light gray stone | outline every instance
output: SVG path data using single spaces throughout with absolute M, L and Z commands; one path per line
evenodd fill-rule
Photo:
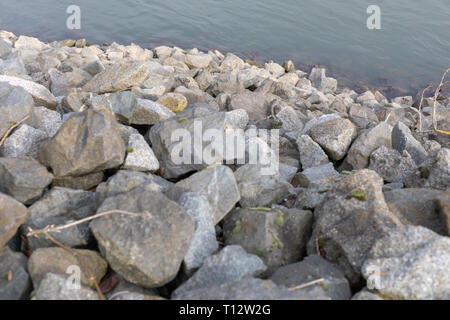
M 154 153 L 141 134 L 138 133 L 130 135 L 127 146 L 127 154 L 122 168 L 136 171 L 153 172 L 159 169 L 159 162 Z

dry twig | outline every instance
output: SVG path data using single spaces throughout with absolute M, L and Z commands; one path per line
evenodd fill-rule
M 299 285 L 294 287 L 288 288 L 289 291 L 293 291 L 302 289 L 309 286 L 323 282 L 326 279 L 322 278 L 319 278 L 321 279 L 314 280 L 310 282 Z
M 29 113 L 28 115 L 18 122 L 12 125 L 5 133 L 0 141 L 0 146 L 2 146 L 6 139 L 14 129 L 20 125 L 32 116 Z

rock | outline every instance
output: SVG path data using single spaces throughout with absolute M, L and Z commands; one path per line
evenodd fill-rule
M 405 150 L 409 153 L 418 166 L 427 158 L 427 153 L 423 147 L 413 136 L 409 128 L 401 122 L 398 122 L 395 126 L 392 131 L 392 147 L 401 153 Z
M 167 93 L 159 99 L 158 99 L 157 103 L 158 103 L 166 107 L 170 110 L 175 113 L 179 113 L 180 112 L 187 106 L 188 102 L 186 98 L 182 95 L 177 93 Z
M 357 97 L 356 102 L 368 107 L 373 108 L 378 104 L 378 100 L 377 102 L 375 95 L 370 91 L 366 91 L 359 96 Z
M 233 211 L 225 218 L 224 225 L 224 236 L 226 245 L 241 245 L 247 252 L 258 255 L 264 262 L 268 268 L 269 274 L 281 266 L 299 261 L 304 255 L 306 244 L 310 236 L 312 220 L 312 212 L 295 209 L 287 209 L 280 206 L 272 208 L 247 208 L 237 209 Z
M 239 82 L 238 76 L 240 71 L 235 70 L 231 70 L 223 73 L 219 73 L 214 75 L 214 80 L 208 91 L 211 95 L 216 96 L 222 93 L 231 94 L 229 95 L 245 92 L 244 83 Z
M 28 269 L 35 288 L 39 287 L 42 280 L 47 273 L 51 273 L 63 275 L 71 274 L 70 269 L 77 266 L 80 270 L 80 280 L 82 284 L 94 288 L 95 284 L 90 275 L 91 273 L 98 284 L 107 272 L 107 263 L 96 251 L 77 249 L 73 249 L 74 254 L 56 246 L 55 248 L 41 248 L 34 251 L 28 261 Z M 79 259 L 82 259 L 83 263 L 79 263 Z M 89 270 L 87 272 L 86 265 Z
M 440 218 L 442 224 L 445 232 L 449 235 L 450 235 L 450 189 L 445 192 L 439 195 L 439 196 L 436 200 L 436 204 Z
M 247 164 L 242 166 L 235 171 L 235 175 L 239 190 L 240 196 L 240 205 L 243 207 L 260 207 L 269 206 L 287 195 L 290 184 L 281 180 L 279 172 L 272 174 L 266 174 L 261 165 Z
M 231 161 L 240 156 L 236 151 L 231 154 L 232 148 L 226 148 L 222 145 L 212 145 L 211 141 L 205 140 L 204 135 L 212 130 L 218 130 L 217 133 L 223 133 L 223 139 L 227 139 L 227 132 L 231 135 L 236 134 L 239 142 L 245 138 L 242 130 L 246 125 L 248 121 L 248 117 L 244 110 L 237 110 L 230 112 L 220 112 L 201 106 L 186 109 L 175 117 L 160 121 L 149 130 L 148 135 L 152 148 L 160 162 L 161 167 L 164 168 L 164 177 L 168 179 L 178 177 L 192 171 L 197 171 L 213 164 L 220 163 L 224 160 Z M 202 148 L 197 148 L 197 145 L 202 140 Z M 193 141 L 197 141 L 196 148 L 193 148 Z M 211 157 L 213 149 L 216 153 Z
M 295 72 L 296 70 L 293 62 L 291 61 L 293 60 L 288 60 L 283 63 L 283 68 L 284 68 L 286 72 Z
M 94 60 L 94 61 L 85 66 L 83 70 L 87 72 L 92 76 L 94 76 L 104 71 L 105 70 L 105 66 L 103 64 L 100 60 Z
M 136 171 L 142 171 L 146 172 L 149 171 L 153 172 L 159 169 L 159 162 L 152 150 L 145 140 L 143 136 L 138 133 L 130 135 L 127 146 L 127 154 L 123 166 L 124 169 L 128 169 Z
M 35 49 L 40 51 L 44 49 L 44 48 L 48 46 L 42 42 L 38 39 L 37 38 L 21 35 L 17 40 L 14 45 L 15 48 L 20 50 L 25 49 Z
M 12 51 L 12 48 L 10 44 L 3 39 L 0 38 L 0 59 L 7 59 L 7 58 Z
M 20 87 L 30 94 L 33 98 L 36 105 L 40 106 L 44 106 L 50 109 L 56 109 L 58 102 L 51 92 L 43 86 L 34 82 L 17 77 L 11 76 L 0 75 L 0 82 L 6 82 L 12 86 Z
M 220 69 L 221 73 L 223 73 L 227 71 L 236 70 L 242 69 L 244 66 L 244 62 L 242 59 L 231 53 L 228 53 L 223 60 L 220 65 Z
M 64 96 L 71 92 L 71 89 L 81 87 L 89 81 L 92 77 L 90 74 L 83 70 L 78 68 L 73 68 L 73 70 L 69 72 L 63 73 L 55 69 L 49 69 L 48 73 L 50 77 L 50 88 L 52 93 L 57 97 Z
M 412 224 L 413 225 L 420 225 L 440 234 L 445 234 L 443 226 L 440 219 L 435 201 L 442 192 L 443 191 L 430 189 L 412 188 L 408 188 L 404 189 L 398 189 L 386 192 L 383 193 L 387 204 L 391 212 L 397 216 L 402 221 L 404 225 Z
M 40 129 L 36 129 L 32 127 L 25 124 L 22 124 L 8 136 L 4 143 L 0 148 L 0 155 L 3 157 L 15 158 L 24 157 L 31 157 L 37 159 L 39 152 L 42 147 L 48 140 L 48 134 Z
M 334 300 L 348 300 L 351 296 L 351 292 L 349 284 L 343 273 L 332 263 L 329 262 L 318 255 L 312 255 L 306 257 L 300 262 L 284 266 L 276 270 L 269 279 L 277 285 L 291 288 L 319 279 L 323 279 L 325 280 L 319 283 L 299 290 L 307 293 L 312 296 L 327 296 Z
M 183 300 L 330 300 L 326 297 L 309 296 L 301 292 L 291 291 L 281 286 L 276 286 L 272 281 L 250 278 L 246 278 L 235 282 L 228 282 L 221 285 L 211 286 L 213 287 L 200 288 L 196 290 L 189 291 L 177 297 L 176 299 Z
M 329 181 L 340 175 L 334 168 L 333 163 L 328 163 L 326 164 L 315 167 L 308 168 L 296 174 L 292 182 L 294 187 L 308 187 L 311 185 L 316 184 L 322 181 Z
M 374 112 L 370 107 L 364 106 L 357 104 L 352 104 L 349 109 L 349 112 L 348 112 L 350 120 L 354 123 L 360 128 L 365 128 L 370 124 L 375 124 L 379 123 L 377 115 Z
M 155 68 L 162 67 L 157 62 L 148 61 L 150 62 L 140 62 L 116 63 L 109 66 L 103 71 L 97 74 L 88 82 L 83 86 L 83 90 L 86 91 L 100 94 L 128 90 L 135 86 L 141 86 L 148 77 L 150 72 Z
M 202 91 L 206 91 L 211 85 L 213 83 L 214 79 L 210 72 L 206 70 L 203 70 L 199 72 L 199 73 L 195 78 L 195 80 L 197 83 L 199 87 Z
M 193 192 L 205 197 L 208 201 L 212 209 L 210 214 L 214 225 L 215 225 L 222 220 L 240 199 L 237 182 L 231 169 L 225 166 L 217 166 L 205 169 L 194 174 L 189 177 L 178 182 L 169 189 L 166 194 L 169 198 L 177 202 L 185 192 Z
M 391 137 L 392 127 L 385 122 L 381 122 L 374 127 L 363 132 L 359 136 L 354 142 L 350 148 L 347 156 L 345 161 L 351 165 L 355 169 L 363 169 L 369 165 L 369 158 L 373 151 L 377 149 L 382 146 L 384 146 L 388 149 L 392 147 Z
M 148 289 L 137 286 L 127 281 L 122 277 L 113 271 L 111 277 L 107 280 L 115 278 L 118 280 L 118 284 L 109 292 L 104 295 L 107 300 L 159 300 L 163 299 L 159 295 L 156 289 Z
M 61 177 L 54 177 L 52 184 L 52 187 L 57 187 L 55 186 L 73 189 L 84 190 L 89 190 L 97 186 L 103 181 L 104 177 L 104 173 L 102 172 L 96 172 L 81 176 L 73 177 L 69 176 Z
M 195 229 L 193 238 L 188 251 L 185 256 L 183 266 L 186 273 L 188 274 L 192 273 L 195 269 L 199 268 L 207 258 L 217 251 L 219 246 L 216 237 L 213 219 L 211 215 L 213 211 L 207 198 L 196 193 L 190 192 L 185 192 L 180 198 L 178 202 L 184 209 L 189 216 L 195 221 Z
M 25 204 L 30 204 L 39 198 L 40 198 L 44 190 L 52 181 L 53 175 L 48 172 L 45 167 L 40 164 L 35 160 L 31 158 L 0 158 L 0 191 L 13 197 L 17 200 Z
M 196 68 L 201 69 L 208 67 L 212 60 L 212 56 L 211 56 L 207 54 L 186 54 L 185 58 L 185 62 L 188 67 L 192 69 Z
M 97 240 L 101 252 L 113 269 L 127 280 L 140 286 L 148 288 L 161 287 L 174 279 L 189 248 L 194 232 L 194 222 L 177 203 L 171 201 L 161 193 L 140 188 L 136 188 L 126 194 L 117 195 L 106 199 L 98 210 L 98 213 L 114 210 L 122 210 L 135 213 L 135 215 L 115 213 L 92 221 L 90 225 L 91 230 Z
M 281 66 L 279 64 L 272 62 L 270 62 L 265 64 L 265 69 L 271 73 L 275 78 L 277 78 L 285 74 L 285 69 Z
M 110 177 L 106 182 L 102 183 L 97 187 L 95 195 L 97 205 L 100 206 L 106 198 L 129 192 L 135 188 L 140 187 L 159 192 L 165 192 L 173 183 L 170 182 L 156 175 L 133 171 L 123 170 L 119 170 L 116 174 Z
M 319 145 L 307 135 L 300 135 L 296 141 L 300 155 L 300 161 L 303 169 L 320 166 L 329 162 L 328 157 Z
M 25 299 L 31 288 L 30 278 L 27 272 L 27 258 L 21 252 L 14 252 L 6 247 L 1 249 L 0 250 L 0 300 L 18 300 Z M 10 273 L 11 279 L 8 279 Z
M 59 112 L 51 110 L 47 108 L 43 107 L 34 107 L 32 110 L 32 117 L 26 122 L 31 126 L 36 129 L 44 131 L 48 137 L 52 138 L 57 132 L 62 124 L 62 120 L 61 115 Z
M 137 108 L 137 102 L 136 98 L 132 92 L 128 91 L 122 91 L 122 92 L 100 95 L 93 98 L 91 102 L 94 108 L 102 110 L 101 109 L 105 107 L 111 111 L 116 116 L 117 120 L 125 124 L 131 124 L 131 120 L 134 116 L 134 113 Z
M 266 270 L 266 267 L 260 258 L 252 254 L 248 254 L 241 246 L 235 245 L 231 245 L 225 247 L 218 253 L 206 259 L 200 269 L 190 278 L 173 292 L 172 299 L 176 298 L 185 294 L 190 291 L 219 285 L 226 283 L 238 281 L 248 277 L 258 276 Z
M 57 176 L 78 176 L 100 171 L 111 168 L 118 167 L 123 163 L 125 154 L 125 145 L 119 133 L 118 125 L 112 114 L 105 110 L 103 112 L 91 110 L 74 114 L 61 127 L 57 134 L 42 149 L 39 155 L 40 162 L 53 169 L 53 173 Z
M 316 67 L 311 70 L 311 72 L 309 76 L 309 80 L 311 80 L 313 86 L 317 88 L 319 90 L 325 93 L 333 93 L 336 91 L 337 87 L 337 83 L 336 79 L 326 77 L 326 69 L 324 68 L 316 68 Z
M 27 210 L 25 206 L 11 197 L 0 192 L 0 251 L 16 233 L 18 229 L 23 223 L 27 216 Z
M 295 87 L 299 80 L 299 79 L 298 75 L 292 72 L 290 73 L 285 74 L 278 78 L 278 79 L 279 82 L 283 82 L 291 85 Z
M 387 147 L 382 146 L 375 150 L 370 156 L 370 162 L 369 169 L 370 169 L 378 173 L 385 181 L 390 182 L 402 182 L 416 170 L 418 169 L 414 161 L 407 152 L 403 152 L 401 155 L 397 150 L 385 148 Z
M 297 113 L 293 108 L 289 106 L 284 106 L 276 115 L 276 117 L 281 124 L 282 124 L 281 128 L 287 131 L 294 131 L 296 132 L 302 130 L 303 126 L 303 124 L 300 118 Z
M 140 125 L 144 124 L 147 125 L 151 125 L 155 124 L 159 121 L 175 116 L 175 113 L 171 111 L 171 110 L 160 104 L 149 100 L 143 99 L 137 99 L 137 109 L 135 110 L 134 115 L 131 119 L 131 123 Z
M 450 188 L 450 149 L 442 148 L 436 153 L 431 154 L 422 165 L 418 167 L 419 168 L 405 180 L 405 185 L 408 187 L 414 187 L 429 188 L 443 190 Z
M 73 282 L 67 277 L 62 275 L 51 273 L 47 273 L 42 280 L 39 287 L 36 292 L 32 300 L 99 300 L 98 293 L 91 289 L 87 287 L 83 286 L 77 288 L 72 285 L 69 285 Z
M 394 227 L 402 225 L 398 218 L 390 212 L 383 195 L 382 190 L 383 180 L 373 171 L 364 168 L 344 178 L 337 183 L 327 192 L 324 201 L 314 210 L 315 222 L 311 239 L 308 244 L 308 254 L 320 253 L 324 258 L 335 263 L 343 272 L 352 285 L 359 283 L 361 278 L 360 269 L 366 258 L 369 251 L 376 240 L 392 231 Z
M 62 111 L 66 113 L 77 112 L 86 110 L 88 104 L 91 104 L 90 95 L 89 93 L 85 92 L 78 88 L 72 88 L 70 92 L 62 99 L 61 106 Z
M 34 230 L 39 230 L 49 225 L 59 226 L 88 217 L 95 214 L 96 205 L 94 199 L 96 193 L 87 191 L 70 189 L 58 187 L 54 187 L 28 209 L 28 216 L 24 224 L 21 229 L 24 235 L 28 232 L 30 227 Z M 87 223 L 83 223 L 71 228 L 66 229 L 52 235 L 56 240 L 69 247 L 77 247 L 86 246 L 91 238 Z M 28 237 L 28 244 L 31 250 L 44 247 L 51 247 L 55 246 L 52 242 L 44 237 L 37 238 L 33 237 Z
M 376 294 L 371 292 L 365 288 L 364 289 L 356 293 L 351 299 L 352 300 L 384 300 Z
M 0 74 L 13 76 L 22 75 L 26 75 L 27 71 L 25 67 L 21 58 L 19 57 L 13 57 L 15 58 L 10 58 L 3 61 L 3 63 L 0 63 Z
M 393 230 L 376 242 L 370 251 L 368 258 L 362 267 L 362 273 L 367 280 L 375 286 L 378 295 L 385 299 L 420 300 L 448 300 L 450 296 L 450 281 L 449 277 L 450 259 L 450 239 L 436 234 L 432 231 L 420 226 L 405 226 Z M 381 272 L 383 276 L 376 277 L 376 271 Z
M 308 134 L 311 129 L 320 124 L 333 120 L 341 118 L 339 114 L 327 114 L 316 118 L 314 118 L 308 121 L 305 125 L 301 132 L 302 135 L 304 135 Z
M 10 85 L 5 82 L 0 82 L 0 111 L 2 115 L 0 118 L 0 136 L 2 137 L 12 125 L 20 121 L 30 114 L 34 106 L 34 103 L 31 95 L 26 92 L 23 88 L 15 86 Z
M 314 141 L 318 143 L 333 160 L 340 160 L 345 157 L 346 153 L 352 142 L 356 138 L 357 132 L 356 126 L 352 122 L 347 119 L 334 119 L 321 124 L 317 125 L 310 130 L 309 134 Z

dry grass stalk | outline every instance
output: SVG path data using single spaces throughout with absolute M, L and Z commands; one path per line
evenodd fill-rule
M 304 288 L 307 287 L 323 282 L 325 279 L 323 278 L 319 278 L 321 279 L 314 280 L 297 286 L 289 288 L 288 290 L 291 291 L 299 290 Z
M 0 141 L 0 147 L 2 146 L 6 139 L 14 129 L 30 118 L 31 116 L 29 113 L 28 115 L 18 122 L 12 125 L 6 132 L 3 136 L 1 140 Z
M 88 265 L 84 260 L 81 255 L 76 252 L 58 241 L 51 236 L 50 232 L 58 233 L 65 229 L 67 229 L 86 222 L 108 215 L 117 213 L 122 214 L 136 216 L 148 216 L 151 214 L 148 212 L 140 213 L 136 213 L 120 210 L 109 210 L 111 211 L 106 211 L 68 224 L 56 227 L 52 225 L 47 226 L 42 229 L 38 230 L 33 230 L 29 227 L 29 232 L 27 233 L 27 237 L 33 237 L 39 238 L 39 235 L 43 235 L 56 245 L 61 248 L 75 256 L 85 270 L 89 278 L 94 284 L 101 300 L 105 300 L 105 298 L 100 288 L 100 287 Z

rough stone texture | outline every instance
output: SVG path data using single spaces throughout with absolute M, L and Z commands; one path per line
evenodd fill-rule
M 211 214 L 213 211 L 207 198 L 196 193 L 191 192 L 187 192 L 182 195 L 178 201 L 180 205 L 195 222 L 195 229 L 193 238 L 188 251 L 185 256 L 183 262 L 184 271 L 188 274 L 192 273 L 192 271 L 202 266 L 204 260 L 218 250 L 219 246 L 216 237 L 216 233 L 213 220 L 213 216 Z
M 326 77 L 326 69 L 324 68 L 313 68 L 309 76 L 309 78 L 311 81 L 312 85 L 321 91 L 325 92 L 326 93 L 331 92 L 335 92 L 337 88 L 337 83 L 336 79 Z
M 111 214 L 95 220 L 90 223 L 90 228 L 98 242 L 101 253 L 109 263 L 111 267 L 128 281 L 147 288 L 160 287 L 174 279 L 189 248 L 194 232 L 194 222 L 178 204 L 168 199 L 161 193 L 140 188 L 136 188 L 128 193 L 106 199 L 97 212 L 99 213 L 111 210 L 122 210 L 138 214 L 133 215 L 127 214 Z
M 351 299 L 352 300 L 383 300 L 380 296 L 372 292 L 365 288 L 364 289 L 356 293 Z
M 436 153 L 431 154 L 426 161 L 421 164 L 405 181 L 405 185 L 408 187 L 416 187 L 429 188 L 443 190 L 450 188 L 450 149 L 442 148 Z
M 329 163 L 315 167 L 308 168 L 305 170 L 296 174 L 292 182 L 293 187 L 308 187 L 314 184 L 318 184 L 323 181 L 328 181 L 332 180 L 340 174 L 334 169 L 333 163 Z
M 185 57 L 185 62 L 188 67 L 192 69 L 197 68 L 202 69 L 208 67 L 212 60 L 212 56 L 207 54 L 187 54 Z
M 378 173 L 385 181 L 390 182 L 402 182 L 416 170 L 418 169 L 414 161 L 408 153 L 404 151 L 402 155 L 396 150 L 392 149 L 388 149 L 384 146 L 382 146 L 375 150 L 370 156 L 370 162 L 369 169 L 370 169 Z
M 137 108 L 134 113 L 134 117 L 132 118 L 131 122 L 135 124 L 143 124 L 152 125 L 156 123 L 161 120 L 169 118 L 175 115 L 171 110 L 160 104 L 150 100 L 142 99 L 137 99 Z
M 105 182 L 100 184 L 96 189 L 95 197 L 97 205 L 100 206 L 106 198 L 116 196 L 116 195 L 126 193 L 137 187 L 140 187 L 159 192 L 165 192 L 173 183 L 153 174 L 126 170 L 119 170 L 116 174 L 112 176 Z
M 381 122 L 374 127 L 363 132 L 354 142 L 349 150 L 346 158 L 346 162 L 351 165 L 355 169 L 362 169 L 368 166 L 369 162 L 369 158 L 373 151 L 374 151 L 380 147 L 383 146 L 390 148 L 392 147 L 391 138 L 392 127 L 385 122 Z
M 320 165 L 328 163 L 329 161 L 328 157 L 320 146 L 313 140 L 307 135 L 301 135 L 296 141 L 298 148 L 300 156 L 300 160 L 303 169 L 320 166 Z
M 109 66 L 103 71 L 99 73 L 86 84 L 83 86 L 83 90 L 100 94 L 105 93 L 121 91 L 130 89 L 135 86 L 140 86 L 148 78 L 150 70 L 154 67 L 155 62 L 133 62 L 129 63 L 116 63 Z
M 179 113 L 180 112 L 187 106 L 188 102 L 188 100 L 182 95 L 178 93 L 168 93 L 163 96 L 157 100 L 157 104 L 158 103 L 164 106 L 170 110 L 175 113 Z
M 266 270 L 266 267 L 261 259 L 254 255 L 246 252 L 241 246 L 235 245 L 230 245 L 225 247 L 218 253 L 206 259 L 200 269 L 190 278 L 173 292 L 172 299 L 185 293 L 193 290 L 220 285 L 225 283 L 239 281 L 246 277 L 258 276 Z
M 448 189 L 448 190 L 440 195 L 437 199 L 436 203 L 441 221 L 444 229 L 446 233 L 450 236 L 450 189 Z
M 68 277 L 62 275 L 51 273 L 47 273 L 42 280 L 34 295 L 33 300 L 100 300 L 97 292 L 87 287 L 83 286 L 79 288 L 74 288 L 71 286 L 69 286 L 70 280 Z
M 25 204 L 30 204 L 39 198 L 40 198 L 44 190 L 52 181 L 53 175 L 48 172 L 47 169 L 35 160 L 31 158 L 0 158 L 0 191 L 13 197 L 17 200 Z
M 122 277 L 116 273 L 112 272 L 108 280 L 112 278 L 116 278 L 118 280 L 118 284 L 109 292 L 105 294 L 106 299 L 111 300 L 159 300 L 164 299 L 160 297 L 156 289 L 148 289 L 140 287 L 127 281 Z
M 28 261 L 28 270 L 34 286 L 35 288 L 39 287 L 42 280 L 47 273 L 52 273 L 64 275 L 67 275 L 70 267 L 75 266 L 79 267 L 81 272 L 81 283 L 94 288 L 95 284 L 86 269 L 86 264 L 94 277 L 96 282 L 100 284 L 100 281 L 106 273 L 107 269 L 107 262 L 102 258 L 98 252 L 89 250 L 73 249 L 76 255 L 56 246 L 55 248 L 41 248 L 34 251 Z M 80 263 L 77 257 L 81 257 L 84 263 Z
M 137 133 L 138 134 L 131 134 L 128 140 L 127 149 L 127 154 L 123 166 L 124 169 L 128 169 L 136 171 L 153 172 L 159 169 L 159 162 L 154 153 L 141 134 Z
M 273 272 L 277 268 L 281 266 L 299 261 L 304 254 L 306 244 L 310 236 L 312 220 L 312 212 L 295 209 L 287 209 L 280 206 L 272 209 L 268 208 L 253 208 L 237 209 L 233 211 L 225 218 L 224 227 L 224 236 L 226 245 L 241 245 L 247 252 L 258 255 L 268 267 L 268 273 Z
M 51 92 L 43 86 L 35 82 L 16 77 L 10 76 L 0 75 L 0 82 L 6 82 L 13 86 L 21 87 L 26 91 L 32 96 L 34 101 L 37 106 L 44 106 L 50 109 L 55 109 L 58 103 L 58 102 Z
M 351 292 L 349 284 L 343 273 L 333 264 L 324 259 L 318 255 L 312 255 L 306 257 L 300 262 L 292 264 L 279 268 L 270 278 L 275 284 L 284 286 L 288 288 L 292 288 L 319 279 L 324 279 L 324 281 L 314 285 L 301 289 L 301 291 L 306 292 L 312 296 L 327 296 L 334 300 L 348 300 L 351 296 Z
M 74 177 L 69 176 L 63 177 L 55 177 L 52 183 L 52 187 L 61 187 L 80 190 L 90 190 L 98 185 L 103 181 L 104 177 L 104 172 L 96 172 L 92 173 L 86 175 Z
M 409 153 L 416 163 L 418 165 L 425 161 L 428 155 L 426 151 L 420 143 L 413 136 L 410 130 L 406 125 L 399 121 L 394 127 L 392 131 L 392 147 L 398 151 L 402 153 L 404 149 Z
M 249 121 L 252 123 L 258 120 L 266 118 L 270 113 L 269 104 L 264 95 L 253 92 L 247 91 L 249 92 L 239 93 L 231 96 L 231 99 L 229 105 L 229 109 L 232 110 L 242 109 L 246 110 L 249 116 Z
M 31 286 L 30 278 L 27 272 L 27 258 L 22 253 L 14 252 L 7 247 L 3 248 L 0 247 L 0 300 L 15 300 L 24 299 L 30 290 Z M 10 273 L 12 277 L 8 280 L 8 273 Z
M 11 197 L 0 192 L 0 251 L 15 234 L 19 227 L 22 225 L 26 218 L 27 214 L 27 210 L 25 206 Z
M 315 118 L 314 118 L 308 121 L 305 125 L 302 131 L 301 130 L 301 135 L 305 135 L 309 133 L 309 131 L 317 125 L 333 120 L 341 118 L 339 114 L 328 114 Z
M 423 226 L 440 234 L 445 234 L 443 226 L 441 222 L 436 204 L 436 198 L 443 192 L 439 190 L 416 188 L 408 188 L 404 189 L 396 189 L 384 193 L 385 200 L 391 212 L 394 214 L 406 225 L 410 224 Z
M 0 137 L 2 137 L 11 126 L 16 123 L 20 121 L 30 114 L 34 106 L 33 99 L 29 93 L 21 87 L 13 86 L 5 82 L 0 82 L 0 111 L 2 116 L 0 118 Z
M 74 114 L 61 127 L 57 134 L 42 149 L 39 156 L 40 161 L 47 166 L 53 168 L 53 173 L 57 176 L 78 176 L 120 166 L 123 163 L 125 154 L 125 145 L 120 135 L 118 125 L 112 114 L 106 110 L 102 112 L 98 111 L 89 110 Z
M 224 133 L 223 140 L 227 139 L 227 133 L 233 134 L 235 129 L 244 129 L 248 121 L 248 117 L 244 110 L 237 110 L 230 112 L 218 112 L 209 108 L 199 106 L 187 109 L 180 113 L 175 117 L 159 121 L 149 130 L 148 135 L 152 148 L 160 162 L 162 168 L 164 168 L 164 177 L 168 179 L 178 177 L 192 171 L 199 171 L 214 163 L 221 163 L 223 159 L 232 160 L 239 156 L 234 154 L 230 156 L 227 154 L 227 150 L 220 148 L 218 149 L 208 141 L 204 140 L 202 144 L 203 148 L 192 148 L 194 139 L 198 140 L 203 139 L 203 134 L 211 129 L 216 129 Z M 216 151 L 216 156 L 211 159 L 203 158 L 204 150 Z M 236 130 L 239 137 L 243 138 L 243 132 Z M 176 159 L 174 156 L 178 157 L 182 152 L 182 159 Z M 184 133 L 181 137 L 176 135 L 178 133 Z M 186 129 L 179 131 L 176 129 Z M 184 136 L 189 133 L 187 137 Z
M 448 271 L 450 267 L 450 239 L 436 234 L 432 231 L 420 226 L 405 226 L 393 230 L 375 243 L 369 254 L 367 259 L 362 268 L 363 276 L 371 282 L 375 275 L 374 271 L 382 272 L 382 276 L 377 279 L 373 279 L 379 295 L 384 299 L 433 300 L 450 300 L 450 275 Z
M 31 126 L 37 129 L 44 131 L 50 138 L 54 136 L 59 129 L 62 124 L 62 120 L 61 115 L 59 112 L 51 110 L 47 108 L 43 107 L 34 107 L 32 110 L 32 117 L 26 122 Z
M 37 159 L 40 150 L 44 144 L 48 141 L 48 137 L 47 133 L 39 129 L 34 128 L 25 124 L 22 124 L 8 136 L 4 143 L 0 148 L 0 156 L 7 157 L 15 158 L 24 157 L 31 157 Z
M 315 126 L 310 130 L 309 134 L 314 141 L 318 143 L 333 160 L 341 160 L 345 156 L 350 145 L 357 135 L 357 130 L 355 125 L 347 119 L 335 119 Z
M 95 212 L 94 192 L 75 190 L 58 187 L 54 187 L 28 209 L 28 216 L 22 228 L 22 234 L 26 234 L 29 227 L 34 230 L 38 230 L 50 225 L 58 226 L 93 215 Z M 91 238 L 87 223 L 83 223 L 71 228 L 66 229 L 52 235 L 56 240 L 70 247 L 86 246 Z M 51 247 L 55 246 L 52 242 L 44 237 L 37 238 L 31 236 L 27 241 L 31 250 L 43 247 Z
M 247 164 L 237 169 L 234 174 L 238 185 L 240 196 L 240 205 L 243 207 L 248 207 L 269 206 L 274 203 L 283 198 L 288 192 L 290 184 L 282 180 L 279 172 L 272 174 L 265 174 L 261 165 Z
M 189 291 L 177 297 L 176 300 L 329 300 L 329 297 L 319 296 L 310 296 L 300 291 L 290 291 L 286 288 L 281 286 L 276 286 L 272 281 L 250 278 L 246 278 L 239 281 L 233 282 L 228 282 L 220 285 Z
M 211 217 L 214 225 L 221 221 L 240 199 L 240 196 L 237 183 L 234 175 L 231 169 L 225 166 L 217 166 L 205 169 L 194 174 L 189 177 L 178 182 L 169 189 L 166 194 L 169 198 L 175 201 L 179 200 L 183 193 L 188 192 L 193 192 L 203 196 L 209 201 L 212 210 Z
M 344 273 L 351 284 L 357 284 L 360 280 L 360 269 L 365 260 L 370 249 L 375 241 L 392 230 L 396 226 L 402 225 L 398 218 L 390 212 L 383 195 L 382 190 L 383 180 L 373 171 L 364 168 L 342 179 L 328 191 L 324 200 L 316 209 L 314 213 L 315 219 L 313 234 L 308 244 L 308 254 L 314 254 L 319 249 L 321 255 L 330 261 L 335 262 Z

